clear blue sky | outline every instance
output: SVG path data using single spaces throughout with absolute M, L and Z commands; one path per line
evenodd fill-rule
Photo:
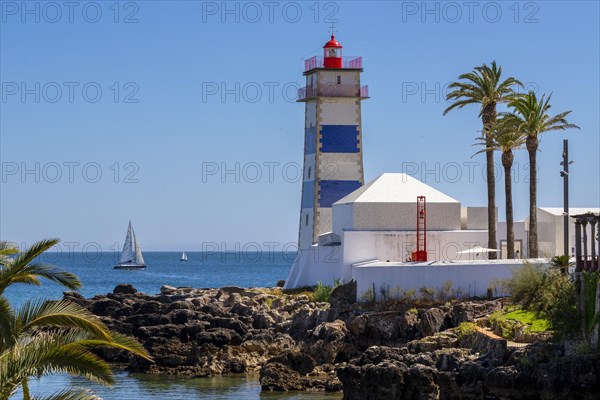
M 297 241 L 301 183 L 295 176 L 302 164 L 304 104 L 290 101 L 297 86 L 302 86 L 303 58 L 319 53 L 328 36 L 330 19 L 338 20 L 335 29 L 345 54 L 363 56 L 363 84 L 369 84 L 371 98 L 362 105 L 365 177 L 368 181 L 385 172 L 417 171 L 414 176 L 468 205 L 485 205 L 484 158 L 471 146 L 481 127 L 476 106 L 444 116 L 443 86 L 477 65 L 497 59 L 507 76 L 513 75 L 541 93 L 553 92 L 552 111 L 574 110 L 569 118 L 582 129 L 549 134 L 543 138 L 539 155 L 539 206 L 562 206 L 562 180 L 559 175 L 563 137 L 571 140 L 571 206 L 598 206 L 600 202 L 599 79 L 599 6 L 597 1 L 475 2 L 471 9 L 462 2 L 427 2 L 379 2 L 250 2 L 152 1 L 122 2 L 75 2 L 71 9 L 61 3 L 19 2 L 1 1 L 1 148 L 2 174 L 0 239 L 27 243 L 55 235 L 67 242 L 98 243 L 103 249 L 123 240 L 130 217 L 145 250 L 200 250 L 203 243 L 225 242 L 230 250 L 236 244 Z M 519 220 L 527 215 L 526 151 L 516 155 L 515 212 Z M 504 219 L 503 183 L 499 179 L 497 201 L 500 219 Z M 222 167 L 234 170 L 239 162 L 239 183 L 234 172 L 221 179 Z M 422 169 L 437 171 L 421 177 Z M 222 99 L 222 88 L 231 90 Z

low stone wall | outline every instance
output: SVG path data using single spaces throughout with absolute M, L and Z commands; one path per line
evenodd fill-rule
M 376 261 L 352 266 L 352 278 L 358 282 L 358 297 L 368 291 L 374 291 L 377 300 L 382 300 L 382 291 L 398 292 L 398 289 L 406 290 L 413 289 L 417 290 L 417 295 L 420 288 L 430 288 L 436 291 L 442 290 L 447 282 L 451 282 L 451 294 L 457 297 L 484 297 L 488 295 L 488 289 L 492 288 L 492 296 L 497 297 L 505 295 L 498 283 L 502 280 L 510 278 L 514 269 L 522 267 L 522 260 L 499 260 L 497 261 L 483 261 L 448 263 L 437 262 L 433 263 L 397 263 Z M 538 262 L 547 263 L 547 260 L 535 260 L 531 262 Z

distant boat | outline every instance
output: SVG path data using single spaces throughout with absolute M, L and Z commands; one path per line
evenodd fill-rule
M 122 252 L 118 264 L 114 266 L 114 269 L 131 269 L 129 270 L 145 269 L 146 267 L 143 257 L 134 232 L 132 225 L 130 220 Z
M 183 251 L 181 256 L 180 261 L 188 261 L 188 258 L 186 253 L 184 252 L 186 251 Z

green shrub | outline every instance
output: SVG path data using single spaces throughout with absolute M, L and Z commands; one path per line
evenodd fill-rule
M 469 322 L 463 322 L 458 325 L 455 329 L 456 332 L 459 339 L 461 339 L 465 337 L 466 336 L 474 334 L 477 330 L 477 326 L 475 323 Z
M 525 311 L 534 311 L 538 317 L 547 317 L 551 324 L 553 330 L 560 335 L 568 334 L 577 331 L 579 323 L 576 307 L 575 285 L 570 280 L 568 276 L 553 268 L 546 268 L 541 265 L 524 262 L 523 267 L 514 271 L 511 279 L 507 282 L 507 286 L 512 296 L 513 303 L 522 306 Z
M 315 285 L 314 291 L 312 296 L 312 300 L 316 302 L 328 302 L 330 297 L 331 292 L 333 288 L 330 286 L 325 285 L 320 281 L 318 281 L 316 287 Z
M 499 333 L 500 336 L 506 339 L 510 340 L 514 339 L 516 330 L 523 325 L 516 321 L 507 319 L 502 311 L 496 311 L 488 316 L 488 321 L 492 327 L 495 332 Z
M 404 292 L 404 296 L 407 301 L 411 302 L 415 299 L 416 295 L 416 289 L 409 289 L 411 290 L 407 290 Z
M 441 301 L 445 301 L 451 298 L 452 296 L 452 282 L 450 281 L 445 281 L 441 289 L 438 289 L 437 294 L 438 300 Z
M 370 303 L 374 303 L 375 301 L 375 294 L 373 288 L 369 287 L 371 288 L 368 289 L 364 292 L 360 294 L 360 300 L 363 302 Z
M 593 327 L 598 320 L 598 316 L 596 316 L 595 306 L 597 286 L 600 277 L 600 273 L 596 272 L 583 272 L 582 275 L 583 279 L 584 305 L 584 325 L 587 332 L 591 331 Z
M 428 302 L 433 302 L 435 293 L 435 289 L 430 287 L 421 287 L 419 290 L 420 295 L 422 300 Z

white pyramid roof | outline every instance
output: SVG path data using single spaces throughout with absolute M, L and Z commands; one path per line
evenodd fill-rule
M 600 208 L 596 207 L 592 207 L 586 208 L 579 207 L 577 208 L 569 208 L 569 214 L 572 215 L 584 214 L 588 212 L 600 213 Z M 563 216 L 563 207 L 540 207 L 539 209 L 543 211 L 547 212 L 555 216 Z
M 363 203 L 416 203 L 417 196 L 425 196 L 427 203 L 458 203 L 460 202 L 426 184 L 404 173 L 384 173 L 377 178 L 369 182 L 338 201 L 334 204 Z

